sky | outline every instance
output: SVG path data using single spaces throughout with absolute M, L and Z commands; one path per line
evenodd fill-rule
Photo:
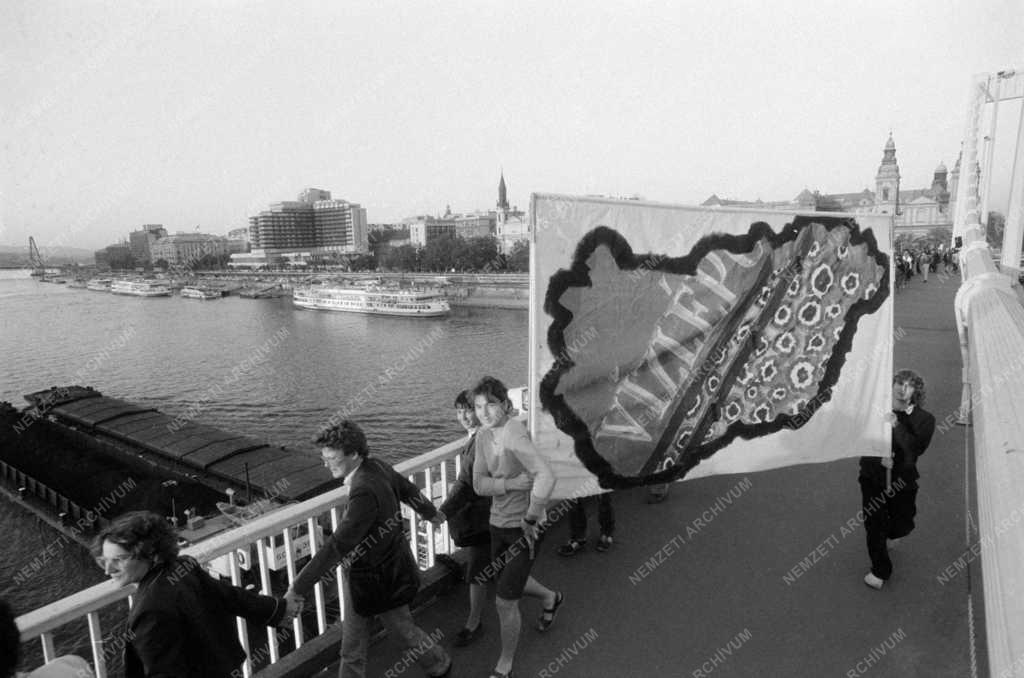
M 872 189 L 885 142 L 892 130 L 904 188 L 927 188 L 940 160 L 952 169 L 962 138 L 971 75 L 1024 66 L 1024 7 L 1019 0 L 979 0 L 975 2 L 786 0 L 778 2 L 518 2 L 511 0 L 328 2 L 5 0 L 0 35 L 0 78 L 3 154 L 0 163 L 0 245 L 24 245 L 30 235 L 42 246 L 104 247 L 145 224 L 161 223 L 169 230 L 225 234 L 274 202 L 293 199 L 307 186 L 365 206 L 369 223 L 391 223 L 411 215 L 493 209 L 499 174 L 504 171 L 511 202 L 526 210 L 532 191 L 633 197 L 697 205 L 713 193 L 722 198 L 788 200 L 805 188 L 829 193 Z

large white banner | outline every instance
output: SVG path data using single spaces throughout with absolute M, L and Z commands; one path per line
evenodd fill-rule
M 531 201 L 530 428 L 536 442 L 556 470 L 555 498 L 595 493 L 599 487 L 616 488 L 716 474 L 746 472 L 852 456 L 888 456 L 891 430 L 883 418 L 891 404 L 892 352 L 892 302 L 890 294 L 890 216 L 818 212 L 806 213 L 694 207 L 535 193 Z

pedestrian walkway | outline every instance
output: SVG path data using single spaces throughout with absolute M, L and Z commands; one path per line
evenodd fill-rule
M 552 629 L 542 635 L 533 628 L 540 609 L 531 602 L 523 602 L 524 627 L 515 669 L 517 677 L 712 676 L 716 678 L 862 676 L 877 678 L 961 678 L 971 675 L 971 647 L 967 609 L 969 592 L 973 587 L 976 625 L 982 627 L 980 566 L 965 546 L 964 444 L 969 429 L 955 426 L 939 430 L 920 464 L 919 527 L 893 552 L 895 574 L 880 592 L 861 582 L 870 565 L 857 515 L 860 505 L 856 458 L 745 475 L 712 477 L 676 484 L 664 504 L 646 505 L 643 490 L 616 493 L 616 545 L 603 555 L 593 549 L 597 520 L 589 520 L 592 534 L 587 550 L 572 558 L 557 557 L 555 550 L 568 536 L 567 520 L 551 528 L 534 571 L 543 583 L 565 592 L 565 602 Z M 933 274 L 926 285 L 916 276 L 896 297 L 895 366 L 917 369 L 927 381 L 927 407 L 940 422 L 960 405 L 960 358 L 952 304 L 960 279 Z M 469 648 L 453 648 L 453 677 L 487 677 L 500 650 L 497 619 L 492 602 L 484 615 L 485 635 Z M 464 585 L 457 592 L 441 598 L 417 617 L 423 629 L 449 647 L 468 610 Z M 395 641 L 386 638 L 372 647 L 369 676 L 420 675 Z M 976 645 L 984 662 L 983 638 Z

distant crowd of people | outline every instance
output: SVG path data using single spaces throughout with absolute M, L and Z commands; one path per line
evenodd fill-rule
M 897 253 L 895 262 L 896 268 L 895 288 L 899 289 L 906 285 L 914 275 L 919 275 L 924 283 L 928 283 L 929 273 L 937 273 L 941 265 L 944 274 L 948 275 L 959 272 L 958 255 L 958 250 L 946 248 L 942 249 L 928 247 L 921 249 L 906 249 Z
M 489 678 L 511 677 L 522 630 L 521 598 L 534 598 L 540 606 L 535 628 L 542 633 L 553 627 L 566 595 L 541 583 L 531 574 L 548 520 L 548 505 L 556 478 L 514 412 L 504 383 L 486 376 L 472 389 L 459 393 L 454 402 L 455 417 L 468 435 L 460 453 L 461 469 L 443 504 L 437 508 L 413 482 L 370 454 L 364 431 L 349 419 L 320 431 L 315 439 L 330 475 L 348 484 L 350 493 L 339 525 L 281 597 L 261 595 L 211 576 L 194 558 L 180 555 L 176 531 L 164 517 L 150 512 L 131 512 L 114 519 L 95 539 L 96 562 L 119 587 L 138 586 L 127 620 L 124 666 L 125 678 L 235 678 L 246 656 L 237 635 L 236 616 L 258 626 L 283 626 L 300 614 L 316 583 L 341 565 L 344 596 L 339 678 L 361 678 L 366 675 L 371 624 L 375 616 L 404 644 L 428 677 L 448 676 L 454 663 L 448 651 L 416 624 L 409 607 L 420 587 L 419 570 L 407 541 L 401 503 L 438 527 L 447 521 L 454 543 L 468 551 L 469 612 L 452 645 L 467 646 L 483 635 L 489 585 L 494 587 L 501 649 Z M 918 373 L 902 369 L 894 375 L 892 412 L 886 417 L 893 430 L 891 458 L 862 457 L 859 474 L 870 568 L 863 582 L 879 590 L 893 573 L 889 551 L 915 527 L 918 460 L 930 443 L 936 419 L 924 409 L 925 383 Z M 0 600 L 0 678 L 12 677 L 18 662 L 18 633 L 10 607 Z M 555 551 L 566 558 L 586 549 L 587 518 L 583 499 L 571 500 L 569 540 Z M 27 675 L 31 678 L 89 678 L 93 675 L 85 659 L 63 656 Z M 596 496 L 599 530 L 597 552 L 612 548 L 615 521 L 609 492 Z M 654 501 L 664 500 L 666 486 L 658 486 Z

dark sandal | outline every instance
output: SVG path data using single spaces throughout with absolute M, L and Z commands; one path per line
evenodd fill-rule
M 564 600 L 563 592 L 556 592 L 556 599 L 554 605 L 550 608 L 544 608 L 539 618 L 537 627 L 539 631 L 543 632 L 550 628 L 554 622 L 559 608 L 562 604 Z

